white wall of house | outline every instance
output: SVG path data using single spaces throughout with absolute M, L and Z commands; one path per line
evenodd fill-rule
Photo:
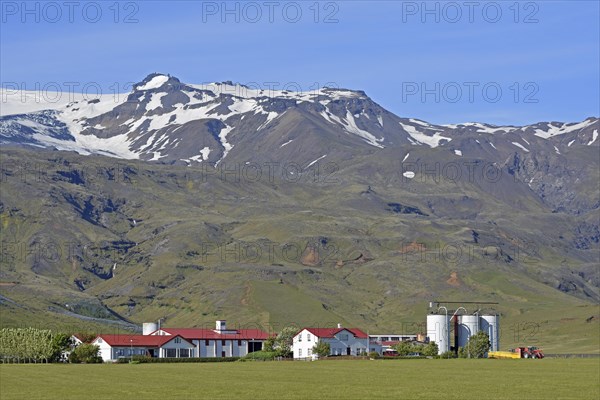
M 107 343 L 100 337 L 95 339 L 95 341 L 91 343 L 100 347 L 100 355 L 105 362 L 114 361 L 118 360 L 121 357 L 130 357 L 133 355 L 147 355 L 149 351 L 154 351 L 156 357 L 164 358 L 165 357 L 175 357 L 179 358 L 196 357 L 196 350 L 195 345 L 179 337 L 172 340 L 166 343 L 160 348 L 144 346 L 112 346 Z
M 111 360 L 116 360 L 121 357 L 130 357 L 136 355 L 146 355 L 149 348 L 148 347 L 132 346 L 126 347 L 128 346 L 116 346 L 111 348 Z
M 194 345 L 180 337 L 175 337 L 174 339 L 169 341 L 159 348 L 159 353 L 158 357 L 162 358 L 169 357 L 183 358 L 196 357 L 196 350 Z
M 113 360 L 112 355 L 112 347 L 105 342 L 101 337 L 95 339 L 92 343 L 93 344 L 99 346 L 100 350 L 100 355 L 105 362 Z
M 262 346 L 263 340 L 213 339 L 195 339 L 191 340 L 195 347 L 195 357 L 243 357 L 249 353 L 251 343 L 260 343 L 260 349 Z M 163 330 L 159 330 L 151 334 L 154 335 L 170 335 L 169 333 Z M 221 331 L 225 334 L 234 334 L 238 331 L 231 330 L 233 331 Z
M 248 354 L 251 342 L 258 342 L 262 343 L 262 340 L 253 341 L 249 340 L 232 340 L 228 339 L 224 340 L 218 339 L 196 339 L 192 341 L 196 346 L 197 353 L 201 357 L 242 357 Z

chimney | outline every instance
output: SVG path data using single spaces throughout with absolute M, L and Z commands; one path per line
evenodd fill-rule
M 226 320 L 217 320 L 216 323 L 216 331 L 220 332 L 221 331 L 226 331 Z
M 338 323 L 337 326 L 338 330 L 340 328 L 342 328 L 342 327 L 341 323 Z

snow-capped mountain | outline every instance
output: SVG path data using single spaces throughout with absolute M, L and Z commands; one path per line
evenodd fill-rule
M 571 146 L 600 146 L 598 117 L 576 123 L 544 122 L 527 126 L 497 126 L 481 123 L 469 123 L 454 125 L 436 125 L 412 118 L 401 118 L 381 107 L 361 91 L 325 88 L 309 92 L 258 90 L 229 82 L 202 85 L 184 84 L 174 77 L 162 74 L 152 74 L 133 87 L 131 93 L 118 96 L 106 95 L 90 100 L 65 95 L 59 97 L 70 101 L 39 103 L 33 93 L 10 96 L 3 93 L 2 115 L 0 119 L 0 143 L 73 151 L 83 154 L 97 154 L 126 159 L 137 159 L 174 164 L 218 163 L 230 159 L 238 161 L 268 157 L 296 161 L 305 165 L 326 158 L 333 160 L 356 154 L 367 154 L 387 148 L 419 146 L 447 148 L 456 157 L 480 157 L 484 154 L 496 152 L 505 156 L 511 153 L 528 153 L 537 149 L 549 149 L 559 154 Z

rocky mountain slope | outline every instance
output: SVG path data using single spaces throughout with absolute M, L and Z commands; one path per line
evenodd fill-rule
M 523 335 L 558 351 L 575 343 L 583 351 L 597 349 L 598 327 L 600 224 L 600 159 L 597 117 L 576 123 L 545 122 L 523 127 L 501 127 L 485 124 L 437 125 L 391 114 L 358 90 L 323 89 L 309 93 L 259 91 L 233 84 L 189 85 L 167 75 L 153 74 L 134 86 L 134 90 L 116 102 L 113 97 L 43 105 L 11 100 L 3 103 L 0 130 L 2 169 L 0 204 L 3 231 L 0 276 L 0 307 L 3 324 L 22 324 L 32 319 L 80 326 L 83 321 L 96 327 L 116 321 L 127 324 L 165 317 L 171 326 L 210 323 L 218 316 L 246 324 L 277 325 L 346 323 L 376 330 L 415 332 L 423 328 L 425 305 L 430 299 L 499 301 L 507 330 L 504 343 L 523 343 Z

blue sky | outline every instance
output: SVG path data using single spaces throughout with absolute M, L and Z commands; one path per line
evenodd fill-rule
M 318 1 L 290 1 L 221 2 L 183 1 L 161 2 L 157 1 L 123 2 L 75 2 L 70 10 L 62 1 L 43 2 L 1 1 L 0 78 L 3 87 L 17 83 L 30 90 L 53 82 L 68 90 L 67 82 L 78 82 L 80 87 L 96 82 L 106 94 L 113 91 L 115 81 L 120 87 L 139 81 L 152 72 L 170 73 L 188 84 L 229 80 L 266 87 L 313 89 L 325 85 L 363 90 L 378 103 L 400 116 L 419 118 L 435 123 L 479 121 L 501 124 L 524 124 L 540 121 L 577 121 L 600 114 L 600 1 L 486 2 Z

